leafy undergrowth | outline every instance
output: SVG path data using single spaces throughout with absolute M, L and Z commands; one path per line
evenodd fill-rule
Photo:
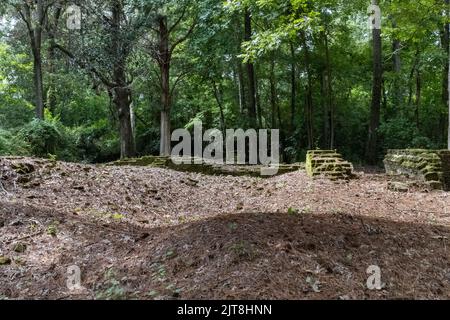
M 0 257 L 6 258 L 0 268 L 0 297 L 7 299 L 27 298 L 72 299 L 360 299 L 420 298 L 450 299 L 450 265 L 448 249 L 450 234 L 449 193 L 417 190 L 401 194 L 387 190 L 388 179 L 384 175 L 358 173 L 358 179 L 347 183 L 335 183 L 324 180 L 311 181 L 304 172 L 296 172 L 266 180 L 243 177 L 212 177 L 153 168 L 87 166 L 32 159 L 1 159 L 0 164 L 3 189 L 0 200 Z M 382 273 L 383 290 L 368 290 L 366 269 L 372 265 L 380 266 Z M 81 289 L 71 292 L 67 287 L 67 268 L 73 264 L 81 269 Z

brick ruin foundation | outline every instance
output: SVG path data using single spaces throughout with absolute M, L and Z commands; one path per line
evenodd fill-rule
M 335 150 L 312 150 L 307 152 L 306 167 L 306 171 L 310 177 L 317 177 L 322 176 L 334 180 L 345 180 L 349 179 L 353 177 L 353 166 L 351 163 L 344 160 L 341 154 L 340 154 Z
M 117 161 L 109 164 L 109 165 L 120 166 L 144 166 L 166 168 L 184 172 L 193 172 L 211 175 L 220 175 L 243 176 L 266 177 L 261 175 L 261 166 L 257 165 L 223 165 L 207 163 L 200 159 L 201 163 L 198 164 L 194 163 L 195 158 L 188 157 L 185 159 L 191 163 L 177 164 L 173 163 L 170 157 L 150 156 L 146 156 L 141 158 L 127 159 Z M 296 163 L 294 164 L 280 164 L 277 174 L 278 175 L 304 169 L 304 163 Z
M 433 189 L 450 191 L 450 151 L 446 150 L 435 150 L 411 149 L 409 150 L 389 150 L 384 161 L 386 172 L 389 175 L 399 175 L 408 177 L 423 183 Z

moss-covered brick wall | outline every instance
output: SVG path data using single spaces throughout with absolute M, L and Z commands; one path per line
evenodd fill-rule
M 306 170 L 309 176 L 312 177 L 324 176 L 333 180 L 344 179 L 349 179 L 353 177 L 353 167 L 351 163 L 344 160 L 341 154 L 340 154 L 335 150 L 312 150 L 308 151 L 306 161 Z
M 146 157 L 121 160 L 108 164 L 114 166 L 148 166 L 153 167 L 168 168 L 179 171 L 186 172 L 193 172 L 211 175 L 249 176 L 260 177 L 261 175 L 261 166 L 241 165 L 222 165 L 207 163 L 204 162 L 200 159 L 202 163 L 198 164 L 194 163 L 195 158 L 188 157 L 184 159 L 187 163 L 177 164 L 173 163 L 170 157 L 146 156 Z M 303 163 L 298 163 L 294 164 L 279 164 L 278 175 L 295 171 L 301 170 L 305 167 Z
M 403 150 L 389 150 L 384 161 L 386 173 L 390 175 L 403 175 L 425 183 L 434 189 L 450 190 L 450 151 L 444 150 L 407 149 Z

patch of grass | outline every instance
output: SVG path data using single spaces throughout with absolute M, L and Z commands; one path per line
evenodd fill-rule
M 164 255 L 164 257 L 170 259 L 175 257 L 176 256 L 176 252 L 173 250 L 168 250 Z
M 57 224 L 55 223 L 53 223 L 47 227 L 47 234 L 53 237 L 56 237 L 58 232 Z
M 108 269 L 105 274 L 106 283 L 106 287 L 96 293 L 96 300 L 122 300 L 126 299 L 126 292 L 122 285 L 116 278 L 116 272 L 112 269 Z
M 112 219 L 116 220 L 120 220 L 124 219 L 124 216 L 125 215 L 116 213 L 111 215 Z
M 292 208 L 293 207 L 289 207 L 288 210 L 288 215 L 292 216 L 296 216 L 300 214 L 300 210 Z
M 289 216 L 299 216 L 305 214 L 310 214 L 312 213 L 312 209 L 310 207 L 306 207 L 301 210 L 293 208 L 289 207 L 291 208 L 288 208 L 288 212 L 287 212 Z
M 166 272 L 167 274 L 166 267 L 162 264 L 156 263 L 152 265 L 152 270 L 153 268 L 154 272 L 152 275 L 152 279 L 157 281 L 162 282 L 166 281 Z
M 230 246 L 230 249 L 237 259 L 242 260 L 246 259 L 251 260 L 252 260 L 256 257 L 256 253 L 251 245 L 246 241 L 241 241 L 239 242 L 234 244 Z
M 233 222 L 231 223 L 230 224 L 229 222 L 228 227 L 230 231 L 234 231 L 236 230 L 238 226 L 237 223 Z

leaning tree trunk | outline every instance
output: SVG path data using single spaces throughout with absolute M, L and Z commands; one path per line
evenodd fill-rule
M 380 115 L 382 92 L 382 50 L 381 29 L 373 28 L 372 32 L 373 36 L 373 78 L 372 97 L 370 121 L 368 139 L 366 149 L 366 162 L 373 165 L 377 163 L 377 133 L 380 123 Z M 377 5 L 379 1 L 375 0 L 372 0 L 372 4 Z

